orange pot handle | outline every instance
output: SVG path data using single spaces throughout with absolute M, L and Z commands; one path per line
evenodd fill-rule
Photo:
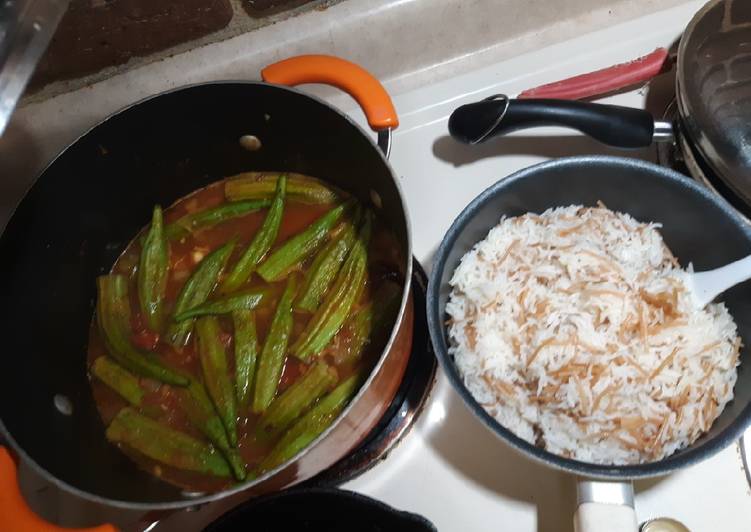
M 360 66 L 340 58 L 324 55 L 300 55 L 272 64 L 263 69 L 261 73 L 263 80 L 270 83 L 292 86 L 308 83 L 320 83 L 334 86 L 350 94 L 358 103 L 364 111 L 369 125 L 375 131 L 398 128 L 398 117 L 390 96 L 376 78 Z
M 107 524 L 89 528 L 65 528 L 54 525 L 38 517 L 29 507 L 23 497 L 18 486 L 17 469 L 15 462 L 6 448 L 0 445 L 0 531 L 25 532 L 118 532 L 114 526 Z

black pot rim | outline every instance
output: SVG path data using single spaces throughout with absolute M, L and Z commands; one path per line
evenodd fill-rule
M 721 198 L 693 180 L 671 169 L 641 160 L 622 157 L 592 155 L 560 158 L 540 163 L 520 170 L 494 183 L 469 203 L 456 218 L 446 233 L 435 255 L 430 275 L 426 302 L 429 331 L 436 355 L 455 392 L 459 394 L 467 408 L 489 429 L 500 439 L 528 458 L 553 468 L 577 475 L 603 479 L 624 480 L 659 476 L 696 464 L 713 456 L 739 439 L 751 422 L 751 404 L 718 436 L 696 448 L 678 452 L 661 460 L 642 464 L 618 466 L 589 463 L 560 456 L 537 447 L 520 438 L 496 421 L 474 398 L 464 384 L 448 351 L 444 334 L 443 309 L 439 308 L 440 281 L 444 271 L 447 257 L 459 235 L 479 208 L 496 195 L 501 194 L 513 183 L 553 168 L 567 168 L 585 165 L 600 165 L 604 167 L 620 167 L 654 175 L 666 180 L 673 181 L 714 203 L 751 239 L 751 229 L 746 221 Z

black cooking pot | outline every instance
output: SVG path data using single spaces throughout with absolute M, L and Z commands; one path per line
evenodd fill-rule
M 344 114 L 319 99 L 294 89 L 269 83 L 240 81 L 210 83 L 181 88 L 146 100 L 121 111 L 86 133 L 47 167 L 22 200 L 0 238 L 0 330 L 6 360 L 0 376 L 0 437 L 6 439 L 23 459 L 47 479 L 76 494 L 106 504 L 142 509 L 180 508 L 214 500 L 242 490 L 258 493 L 280 489 L 310 477 L 339 460 L 365 437 L 392 400 L 408 360 L 412 335 L 410 285 L 412 263 L 409 226 L 398 183 L 381 149 L 368 134 Z M 390 338 L 369 379 L 338 420 L 298 457 L 263 476 L 221 492 L 196 497 L 141 470 L 105 438 L 104 428 L 91 393 L 86 362 L 88 334 L 95 303 L 95 277 L 108 271 L 129 241 L 148 222 L 153 204 L 169 205 L 179 198 L 216 180 L 248 170 L 298 172 L 322 178 L 372 206 L 397 237 L 403 277 L 402 304 Z M 264 79 L 277 83 L 327 82 L 343 88 L 361 102 L 385 152 L 397 119 L 389 98 L 377 81 L 356 65 L 326 56 L 308 56 L 276 64 L 264 70 Z M 257 137 L 254 142 L 238 142 L 246 134 Z
M 397 510 L 382 502 L 358 493 L 337 489 L 317 488 L 300 490 L 295 489 L 276 494 L 268 495 L 245 503 L 225 514 L 204 529 L 204 532 L 227 532 L 241 530 L 252 530 L 256 532 L 275 532 L 281 530 L 287 530 L 299 532 L 376 532 L 389 531 L 410 532 L 436 532 L 435 527 L 426 519 L 420 515 Z
M 532 459 L 573 474 L 604 479 L 623 480 L 660 475 L 694 464 L 715 454 L 738 439 L 751 422 L 751 356 L 747 348 L 742 349 L 734 400 L 730 402 L 708 432 L 687 448 L 659 461 L 635 465 L 613 466 L 582 462 L 553 454 L 519 438 L 488 414 L 466 388 L 448 351 L 445 307 L 450 291 L 449 281 L 461 258 L 499 222 L 502 216 L 518 216 L 529 212 L 540 213 L 552 207 L 574 205 L 595 206 L 600 200 L 610 209 L 627 213 L 640 221 L 662 223 L 661 235 L 684 267 L 691 262 L 698 271 L 714 268 L 751 254 L 751 226 L 721 199 L 697 183 L 669 169 L 638 160 L 613 157 L 587 156 L 553 160 L 520 171 L 494 184 L 470 203 L 453 222 L 436 253 L 428 287 L 427 309 L 430 334 L 438 358 L 452 385 L 471 411 L 502 440 Z M 751 345 L 751 282 L 729 289 L 721 298 L 734 318 L 745 346 Z M 628 499 L 630 486 L 624 484 L 624 498 Z

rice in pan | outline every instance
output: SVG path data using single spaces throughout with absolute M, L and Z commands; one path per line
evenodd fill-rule
M 451 280 L 452 291 L 446 309 L 449 316 L 450 352 L 469 391 L 497 421 L 518 436 L 553 453 L 592 463 L 621 465 L 659 460 L 686 446 L 705 433 L 733 396 L 740 345 L 735 323 L 722 303 L 696 309 L 682 280 L 683 272 L 658 232 L 659 224 L 641 224 L 629 216 L 602 208 L 570 206 L 503 220 L 463 258 Z

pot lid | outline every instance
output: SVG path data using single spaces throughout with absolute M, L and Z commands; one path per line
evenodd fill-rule
M 716 174 L 741 196 L 751 204 L 751 3 L 747 0 L 712 0 L 694 16 L 681 40 L 678 55 L 678 102 L 686 132 L 699 152 Z

